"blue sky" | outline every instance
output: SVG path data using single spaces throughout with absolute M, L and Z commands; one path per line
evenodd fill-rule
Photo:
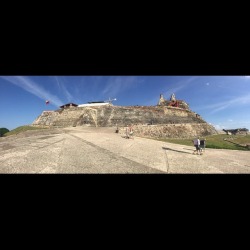
M 250 129 L 250 76 L 0 76 L 0 127 L 5 127 L 10 130 L 20 126 L 30 124 L 45 110 L 56 110 L 60 105 L 71 102 L 78 104 L 82 104 L 91 101 L 104 101 L 109 99 L 118 98 L 112 104 L 122 106 L 138 105 L 149 106 L 157 104 L 161 93 L 163 94 L 165 99 L 169 99 L 171 94 L 175 93 L 177 99 L 184 100 L 188 103 L 191 109 L 199 114 L 209 123 L 210 123 L 218 129 L 242 128 L 246 128 Z M 50 101 L 49 105 L 44 104 L 46 100 Z

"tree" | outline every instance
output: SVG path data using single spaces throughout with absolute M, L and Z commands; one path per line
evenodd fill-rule
M 6 128 L 0 128 L 0 137 L 4 135 L 6 133 L 10 131 Z

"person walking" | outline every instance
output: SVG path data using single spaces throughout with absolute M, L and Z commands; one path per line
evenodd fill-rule
M 200 140 L 200 145 L 201 155 L 204 151 L 205 152 L 206 143 L 206 139 L 202 139 L 204 140 Z
M 200 138 L 199 137 L 194 140 L 193 141 L 194 145 L 196 149 L 194 150 L 193 154 L 200 154 L 201 155 L 202 154 L 200 148 Z
M 129 136 L 133 139 L 134 139 L 133 135 L 134 131 L 133 132 L 133 127 L 134 126 L 130 125 L 129 130 Z
M 125 132 L 126 133 L 125 138 L 128 139 L 129 139 L 129 126 L 127 124 Z

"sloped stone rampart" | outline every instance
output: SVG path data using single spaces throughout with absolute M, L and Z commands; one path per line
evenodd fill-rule
M 155 125 L 135 125 L 133 126 L 134 136 L 150 137 L 155 138 L 192 138 L 198 136 L 205 136 L 215 134 L 217 134 L 217 132 L 213 127 L 206 123 L 189 123 L 185 124 L 177 124 Z M 119 129 L 119 133 L 125 135 L 126 128 L 124 127 Z
M 87 126 L 98 127 L 115 127 L 122 128 L 133 123 L 134 127 L 135 133 L 139 135 L 154 137 L 184 138 L 195 135 L 203 135 L 214 133 L 216 130 L 207 123 L 202 118 L 198 116 L 192 111 L 179 108 L 154 106 L 102 106 L 100 107 L 77 107 L 52 111 L 45 111 L 33 122 L 33 126 L 65 127 Z

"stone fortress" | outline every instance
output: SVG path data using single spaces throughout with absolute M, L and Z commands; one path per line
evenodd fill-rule
M 72 127 L 81 126 L 104 127 L 110 127 L 119 128 L 120 133 L 123 133 L 124 129 L 127 125 L 133 125 L 134 134 L 140 136 L 162 138 L 191 138 L 195 136 L 205 136 L 215 134 L 217 134 L 216 129 L 204 120 L 196 113 L 190 110 L 189 106 L 184 100 L 177 100 L 174 94 L 172 94 L 169 100 L 165 100 L 161 93 L 158 104 L 155 106 L 114 106 L 111 102 L 107 105 L 103 105 L 103 102 L 94 102 L 94 105 L 79 105 L 72 103 L 66 104 L 60 107 L 60 109 L 53 111 L 43 111 L 41 115 L 32 123 L 33 126 L 50 127 Z

